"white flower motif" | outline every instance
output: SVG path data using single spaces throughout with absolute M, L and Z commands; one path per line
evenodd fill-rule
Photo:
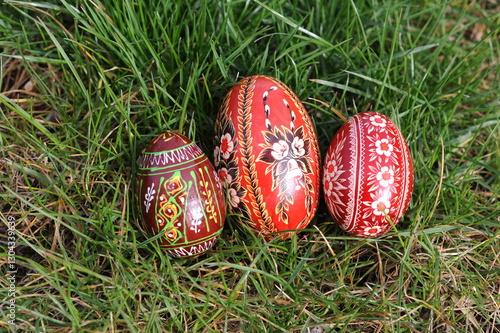
M 154 188 L 154 183 L 152 183 L 150 187 L 147 188 L 147 193 L 146 193 L 144 198 L 145 198 L 144 204 L 146 208 L 146 212 L 147 214 L 151 205 L 151 201 L 152 201 L 154 197 L 153 197 L 156 192 L 153 188 Z
M 305 153 L 304 144 L 304 140 L 299 138 L 300 137 L 294 137 L 292 144 L 293 153 L 297 156 L 303 156 Z
M 333 190 L 334 190 L 333 182 L 328 180 L 326 180 L 323 182 L 325 194 L 328 196 L 330 196 L 331 195 Z
M 281 160 L 288 155 L 289 150 L 289 146 L 286 141 L 282 140 L 279 140 L 279 141 L 273 144 L 273 150 L 271 154 L 275 159 L 276 160 Z
M 338 167 L 337 161 L 334 159 L 329 159 L 325 166 L 325 170 L 324 176 L 327 182 L 331 180 L 336 181 L 338 178 L 344 171 L 339 170 Z
M 380 172 L 377 173 L 376 178 L 381 186 L 386 187 L 393 184 L 394 182 L 394 171 L 393 169 L 386 166 L 385 166 L 380 169 Z
M 369 226 L 371 227 L 366 227 L 363 231 L 363 235 L 371 237 L 375 237 L 382 233 L 382 227 L 378 226 Z
M 218 172 L 218 175 L 223 185 L 226 186 L 232 182 L 232 177 L 229 173 L 227 169 L 228 168 L 220 168 Z
M 394 149 L 394 145 L 390 144 L 388 139 L 380 139 L 382 140 L 377 140 L 375 143 L 376 148 L 376 152 L 379 156 L 380 155 L 390 156 Z
M 221 141 L 220 152 L 222 153 L 222 157 L 225 159 L 229 158 L 231 153 L 234 149 L 234 142 L 232 139 L 231 134 L 227 133 L 222 136 Z
M 221 158 L 220 147 L 218 146 L 217 145 L 214 149 L 214 162 L 215 166 L 218 166 L 220 163 L 220 156 Z
M 390 202 L 386 197 L 382 197 L 372 202 L 371 206 L 373 210 L 373 213 L 378 216 L 382 215 L 386 215 L 389 214 L 390 208 Z
M 229 201 L 232 207 L 237 207 L 241 200 L 239 196 L 238 195 L 237 191 L 233 188 L 229 188 L 228 193 L 229 191 Z
M 340 178 L 340 176 L 346 171 L 340 169 L 338 161 L 334 159 L 329 159 L 326 165 L 325 170 L 324 177 L 326 182 L 331 182 L 332 184 L 333 189 L 340 190 L 347 189 L 340 183 L 345 180 Z
M 369 120 L 370 120 L 371 124 L 378 127 L 385 128 L 386 126 L 387 121 L 379 115 L 373 115 L 375 116 L 371 116 Z
M 329 155 L 325 158 L 328 162 L 325 165 L 323 177 L 323 185 L 326 198 L 327 205 L 334 216 L 341 216 L 342 207 L 345 206 L 345 200 L 340 199 L 344 196 L 343 190 L 348 189 L 341 183 L 346 180 L 340 177 L 346 171 L 340 170 L 340 164 L 336 158 L 337 156 L 333 155 Z

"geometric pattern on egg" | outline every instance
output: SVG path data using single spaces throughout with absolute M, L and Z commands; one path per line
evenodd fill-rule
M 160 245 L 171 255 L 177 257 L 190 257 L 198 255 L 206 251 L 214 245 L 222 230 L 226 214 L 223 196 L 218 176 L 208 159 L 198 146 L 187 138 L 177 133 L 167 132 L 155 138 L 138 159 L 137 190 L 136 195 L 142 222 L 150 237 L 164 231 L 164 236 L 159 239 Z

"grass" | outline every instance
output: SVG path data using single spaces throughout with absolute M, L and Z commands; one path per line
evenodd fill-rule
M 16 298 L 11 297 L 7 278 L 0 280 L 1 328 L 23 332 L 461 332 L 500 332 L 500 153 L 500 72 L 500 13 L 497 1 L 387 1 L 280 1 L 144 1 L 4 1 L 0 6 L 0 214 L 2 276 L 9 276 L 8 222 L 15 221 Z M 396 230 L 378 239 L 360 239 L 347 236 L 334 224 L 323 203 L 308 229 L 289 241 L 259 239 L 229 218 L 221 240 L 208 254 L 192 260 L 172 260 L 139 230 L 133 193 L 136 157 L 152 138 L 166 130 L 177 130 L 194 139 L 211 158 L 214 117 L 225 93 L 238 78 L 253 74 L 267 74 L 283 80 L 303 101 L 315 122 L 323 154 L 342 120 L 360 111 L 375 110 L 390 116 L 406 137 L 414 159 L 416 185 L 410 208 Z M 15 300 L 15 325 L 9 325 L 9 305 Z

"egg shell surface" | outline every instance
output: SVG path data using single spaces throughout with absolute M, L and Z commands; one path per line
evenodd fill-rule
M 137 188 L 136 196 L 142 221 L 150 237 L 165 230 L 165 235 L 159 239 L 160 246 L 171 256 L 184 258 L 196 256 L 209 250 L 216 242 L 222 231 L 226 215 L 224 198 L 218 175 L 207 157 L 196 144 L 184 136 L 173 132 L 166 132 L 153 140 L 138 159 Z
M 323 183 L 324 195 L 327 206 L 332 216 L 342 229 L 353 235 L 361 237 L 375 237 L 383 235 L 391 229 L 391 220 L 394 225 L 398 223 L 408 208 L 410 201 L 414 184 L 413 167 L 410 151 L 399 129 L 388 117 L 376 112 L 362 112 L 350 118 L 338 131 L 334 136 L 328 149 L 323 168 Z
M 319 151 L 316 133 L 313 123 L 299 99 L 287 86 L 278 80 L 268 76 L 256 75 L 244 78 L 229 90 L 219 111 L 215 127 L 215 146 L 214 155 L 215 165 L 226 193 L 227 205 L 230 212 L 240 215 L 258 233 L 265 236 L 277 232 L 283 232 L 276 236 L 289 239 L 294 230 L 300 230 L 307 226 L 316 212 L 319 197 L 320 175 Z

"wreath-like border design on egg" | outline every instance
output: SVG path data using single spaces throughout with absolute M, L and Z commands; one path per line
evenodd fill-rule
M 234 213 L 245 216 L 249 215 L 248 207 L 242 199 L 246 195 L 247 190 L 241 186 L 241 176 L 238 169 L 238 159 L 236 156 L 236 150 L 239 149 L 239 140 L 235 136 L 235 131 L 233 122 L 228 117 L 230 95 L 232 92 L 225 97 L 216 120 L 214 162 L 221 183 L 226 192 L 226 200 L 229 210 Z

